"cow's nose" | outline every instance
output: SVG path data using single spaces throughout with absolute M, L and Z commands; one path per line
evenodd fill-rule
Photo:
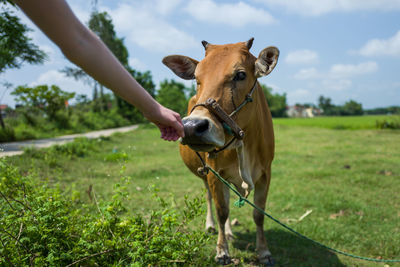
M 190 137 L 199 137 L 206 133 L 209 128 L 209 121 L 206 119 L 200 119 L 196 118 L 188 119 L 190 118 L 186 119 L 183 119 L 182 122 L 184 127 L 185 135 L 185 136 Z

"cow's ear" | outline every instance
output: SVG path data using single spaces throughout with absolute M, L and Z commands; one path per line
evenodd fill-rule
M 274 47 L 267 47 L 261 51 L 258 58 L 255 63 L 255 75 L 256 77 L 260 77 L 268 75 L 273 70 L 277 63 L 279 55 L 279 52 L 278 48 Z
M 166 65 L 166 66 L 172 70 L 175 74 L 181 78 L 186 80 L 190 80 L 195 78 L 195 70 L 198 63 L 199 62 L 187 56 L 175 55 L 171 55 L 166 57 L 161 61 Z

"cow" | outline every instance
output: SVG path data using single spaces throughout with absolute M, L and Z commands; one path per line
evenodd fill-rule
M 254 37 L 246 42 L 242 42 L 231 44 L 217 45 L 202 41 L 205 51 L 205 57 L 200 62 L 187 56 L 177 55 L 171 55 L 164 58 L 162 62 L 178 76 L 183 79 L 197 81 L 196 93 L 188 102 L 188 115 L 182 119 L 185 135 L 180 144 L 180 154 L 185 164 L 192 173 L 203 179 L 207 191 L 206 195 L 207 203 L 206 229 L 215 231 L 215 225 L 212 213 L 212 200 L 214 201 L 218 223 L 218 237 L 215 260 L 222 265 L 231 263 L 227 240 L 233 238 L 229 220 L 229 189 L 210 172 L 201 167 L 205 164 L 217 171 L 246 198 L 254 188 L 254 204 L 264 210 L 271 177 L 271 165 L 274 155 L 274 135 L 271 115 L 267 102 L 257 78 L 268 75 L 276 66 L 280 51 L 275 47 L 268 47 L 262 50 L 257 58 L 250 53 Z M 263 229 L 264 215 L 260 212 L 254 209 L 253 216 L 256 227 L 256 250 L 260 264 L 273 265 L 274 261 L 268 248 Z M 225 119 L 227 115 L 233 121 L 229 122 Z

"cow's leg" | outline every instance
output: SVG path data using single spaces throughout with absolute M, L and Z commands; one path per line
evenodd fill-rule
M 215 204 L 218 223 L 218 239 L 216 249 L 216 253 L 215 260 L 220 264 L 229 264 L 231 261 L 229 253 L 228 243 L 225 234 L 225 224 L 228 218 L 229 214 L 229 208 L 226 204 L 224 193 L 223 184 L 215 178 L 213 174 L 208 174 L 208 181 L 211 193 Z
M 232 240 L 234 237 L 231 227 L 230 221 L 229 217 L 228 217 L 225 223 L 225 235 L 228 240 Z M 223 187 L 224 191 L 224 196 L 226 204 L 226 205 L 229 209 L 230 195 L 230 191 L 228 187 L 226 186 Z
M 206 192 L 207 207 L 206 222 L 206 231 L 213 233 L 217 232 L 216 231 L 215 227 L 215 223 L 214 218 L 212 212 L 212 197 L 209 186 L 206 180 L 203 180 L 207 191 Z
M 267 243 L 265 238 L 263 226 L 264 222 L 264 214 L 255 209 L 254 208 L 253 214 L 253 218 L 256 225 L 256 249 L 260 263 L 269 266 L 274 266 L 274 261 L 271 256 L 271 254 L 267 246 Z M 264 210 L 265 208 L 266 200 L 268 192 L 269 185 L 270 179 L 270 170 L 268 173 L 263 175 L 257 182 L 255 186 L 254 197 L 254 201 L 255 205 Z

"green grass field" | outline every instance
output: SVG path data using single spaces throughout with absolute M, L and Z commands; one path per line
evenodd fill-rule
M 289 119 L 275 120 L 276 155 L 273 165 L 272 180 L 266 208 L 271 214 L 300 232 L 329 246 L 348 252 L 368 257 L 391 259 L 400 259 L 400 132 L 388 130 L 335 130 L 318 127 L 304 127 L 291 125 L 305 124 Z M 29 151 L 23 155 L 7 159 L 24 173 L 36 172 L 47 183 L 60 186 L 66 193 L 78 194 L 85 202 L 90 203 L 86 192 L 91 185 L 100 199 L 111 198 L 113 185 L 120 180 L 121 172 L 131 177 L 129 212 L 148 214 L 154 205 L 150 188 L 153 184 L 160 189 L 160 194 L 171 200 L 170 204 L 174 206 L 182 205 L 185 193 L 192 196 L 204 195 L 203 183 L 186 169 L 179 156 L 177 143 L 161 141 L 157 128 L 146 125 L 131 133 L 115 135 L 81 157 L 70 157 L 43 152 Z M 265 224 L 267 241 L 278 266 L 384 266 L 384 264 L 371 263 L 333 254 L 291 234 L 267 218 Z M 255 226 L 252 220 L 252 210 L 246 205 L 239 209 L 231 205 L 231 217 L 239 219 L 240 225 L 232 227 L 236 238 L 230 244 L 231 257 L 241 260 L 239 266 L 253 266 L 255 261 Z M 212 236 L 211 241 L 199 254 L 199 261 L 192 263 L 197 266 L 213 266 L 217 236 Z M 199 218 L 193 227 L 204 228 L 204 218 Z M 302 220 L 297 220 L 309 210 L 313 211 Z M 400 264 L 390 264 L 386 266 L 400 266 Z M 348 124 L 354 124 L 349 117 Z
M 318 127 L 330 129 L 335 129 L 339 130 L 344 129 L 354 130 L 365 129 L 377 129 L 377 121 L 380 122 L 386 121 L 393 122 L 397 122 L 397 124 L 400 124 L 400 115 L 393 115 L 389 116 L 385 115 L 370 115 L 368 116 L 335 116 L 325 117 L 303 118 L 274 118 L 274 125 L 302 126 L 313 127 Z

